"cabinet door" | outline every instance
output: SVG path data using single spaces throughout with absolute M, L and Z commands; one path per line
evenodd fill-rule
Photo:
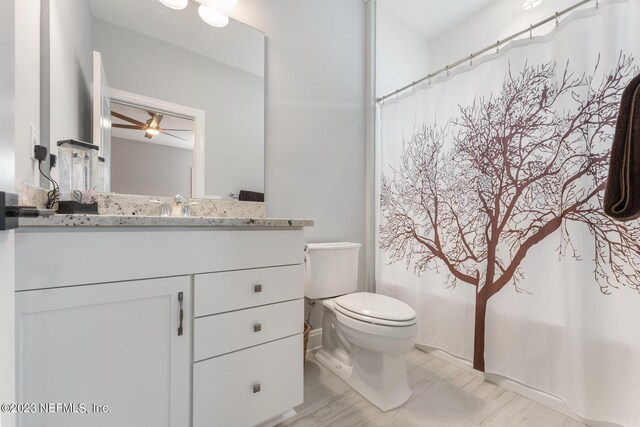
M 19 415 L 19 426 L 82 426 L 183 427 L 189 425 L 190 365 L 190 277 L 166 278 L 21 292 L 17 292 L 18 400 L 24 404 L 36 404 L 35 413 Z M 182 335 L 177 332 L 182 318 Z M 180 316 L 180 294 L 183 312 Z

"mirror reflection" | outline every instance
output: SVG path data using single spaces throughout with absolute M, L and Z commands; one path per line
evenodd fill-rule
M 193 2 L 183 10 L 170 9 L 157 0 L 49 0 L 43 11 L 43 30 L 47 37 L 49 63 L 47 81 L 67 82 L 50 86 L 50 100 L 43 113 L 50 115 L 49 138 L 51 148 L 59 140 L 74 138 L 100 145 L 100 155 L 105 158 L 107 182 L 105 191 L 150 195 L 190 195 L 194 197 L 229 198 L 243 190 L 264 192 L 264 34 L 233 19 L 220 29 L 207 24 L 198 14 L 198 4 Z M 69 110 L 73 108 L 81 117 L 80 123 L 92 123 L 91 129 L 81 124 L 81 133 L 69 126 Z M 156 126 L 159 134 L 149 136 Z M 88 94 L 91 99 L 88 106 L 84 100 Z M 80 105 L 73 105 L 74 99 L 81 99 Z M 153 100 L 152 105 L 140 100 Z
M 188 195 L 192 193 L 194 146 L 194 119 L 187 117 L 182 117 L 159 111 L 132 105 L 122 104 L 115 100 L 111 104 L 111 191 L 126 194 L 151 194 L 161 196 L 170 196 L 178 194 Z

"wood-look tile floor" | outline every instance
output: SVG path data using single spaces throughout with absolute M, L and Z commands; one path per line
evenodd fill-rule
M 449 426 L 542 427 L 577 427 L 585 425 L 555 411 L 501 387 L 485 381 L 475 373 L 467 371 L 430 354 L 414 349 L 408 356 L 408 376 L 413 395 L 407 403 L 397 409 L 384 413 L 370 403 L 317 361 L 309 354 L 305 365 L 304 403 L 296 408 L 297 416 L 286 421 L 285 426 L 382 426 L 405 427 L 420 426 L 431 427 Z

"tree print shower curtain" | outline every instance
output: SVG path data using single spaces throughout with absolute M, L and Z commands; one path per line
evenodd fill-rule
M 602 206 L 610 152 L 621 94 L 629 81 L 640 72 L 640 0 L 600 2 L 599 8 L 574 12 L 547 35 L 515 42 L 494 54 L 379 107 L 377 244 L 376 279 L 378 292 L 396 297 L 414 306 L 418 315 L 418 344 L 437 348 L 472 362 L 475 369 L 497 374 L 558 397 L 585 419 L 640 426 L 640 221 L 616 222 L 605 216 Z

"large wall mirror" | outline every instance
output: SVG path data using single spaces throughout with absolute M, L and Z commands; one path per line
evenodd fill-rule
M 43 98 L 43 140 L 47 140 L 54 153 L 56 141 L 74 138 L 90 142 L 100 138 L 92 128 L 100 124 L 109 128 L 101 151 L 110 170 L 110 192 L 164 196 L 179 194 L 197 197 L 228 198 L 242 190 L 264 192 L 264 101 L 265 39 L 263 33 L 233 19 L 223 28 L 211 27 L 198 16 L 198 3 L 193 1 L 183 10 L 169 9 L 157 0 L 42 0 Z M 96 93 L 106 97 L 102 105 L 109 109 L 107 115 L 96 113 Z

